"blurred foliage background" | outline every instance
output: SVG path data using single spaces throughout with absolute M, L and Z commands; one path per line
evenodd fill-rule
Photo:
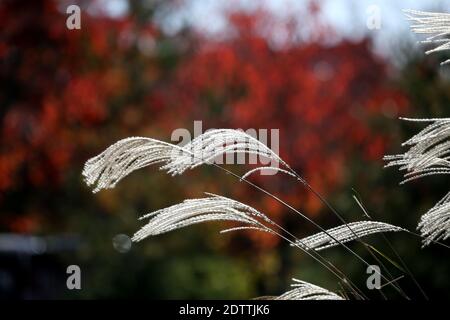
M 300 237 L 317 231 L 309 224 L 271 199 L 213 168 L 203 167 L 173 179 L 152 167 L 134 173 L 115 188 L 93 195 L 81 179 L 83 162 L 120 138 L 142 135 L 169 141 L 174 128 L 192 129 L 194 120 L 203 120 L 203 129 L 225 127 L 233 128 L 280 129 L 280 155 L 331 202 L 349 222 L 364 219 L 363 213 L 351 196 L 357 193 L 373 218 L 414 230 L 421 215 L 447 192 L 446 177 L 434 177 L 399 187 L 400 174 L 392 169 L 383 169 L 382 155 L 401 152 L 400 143 L 420 129 L 420 125 L 400 122 L 397 117 L 445 117 L 450 100 L 449 68 L 439 68 L 440 55 L 426 57 L 407 41 L 397 41 L 394 61 L 377 53 L 370 33 L 358 40 L 336 37 L 336 31 L 321 15 L 320 1 L 305 1 L 304 11 L 283 19 L 262 7 L 257 10 L 228 9 L 225 13 L 226 28 L 213 36 L 186 25 L 175 32 L 169 32 L 160 26 L 167 14 L 180 9 L 182 1 L 128 1 L 125 15 L 112 16 L 102 10 L 103 1 L 75 1 L 82 9 L 81 30 L 67 30 L 66 1 L 5 1 L 0 2 L 0 141 L 0 233 L 46 238 L 50 236 L 70 236 L 76 239 L 74 247 L 51 251 L 47 246 L 38 252 L 0 251 L 0 298 L 246 298 L 279 294 L 286 290 L 293 276 L 337 291 L 342 287 L 328 272 L 310 258 L 272 236 L 249 232 L 219 235 L 220 225 L 199 225 L 134 244 L 129 252 L 120 253 L 113 246 L 112 239 L 118 234 L 132 235 L 142 224 L 136 219 L 141 214 L 174 204 L 188 197 L 198 197 L 205 191 L 226 195 L 257 208 Z M 407 233 L 386 235 L 431 298 L 448 298 L 450 281 L 448 250 L 437 245 L 421 250 L 420 239 Z M 337 226 L 339 221 L 315 196 L 287 176 L 254 176 L 254 181 L 276 194 L 325 227 Z M 323 254 L 348 274 L 353 281 L 365 287 L 366 267 L 342 248 L 333 248 Z M 65 268 L 71 264 L 80 265 L 82 272 L 82 290 L 68 291 L 65 286 Z M 395 261 L 395 255 L 381 237 L 373 236 L 367 241 Z M 420 292 L 409 277 L 398 282 L 410 296 L 420 298 Z M 358 243 L 350 246 L 369 261 L 376 262 Z M 380 256 L 395 277 L 401 274 L 400 270 Z M 388 285 L 384 291 L 389 298 L 402 298 Z M 381 299 L 380 293 L 368 291 L 369 298 Z M 241 174 L 246 169 L 232 165 L 232 170 Z

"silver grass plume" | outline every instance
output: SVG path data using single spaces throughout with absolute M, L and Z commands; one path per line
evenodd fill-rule
M 274 299 L 279 300 L 345 300 L 344 298 L 328 290 L 310 283 L 293 278 L 294 283 L 290 285 L 295 289 L 290 290 Z
M 432 122 L 417 134 L 402 144 L 411 148 L 403 154 L 386 156 L 383 158 L 388 161 L 386 167 L 395 166 L 399 166 L 399 170 L 406 171 L 402 184 L 425 176 L 450 173 L 450 118 L 442 118 L 440 119 L 402 119 L 407 121 L 428 122 Z M 418 228 L 423 238 L 423 247 L 442 239 L 447 239 L 450 235 L 450 195 L 448 194 L 425 214 L 421 217 Z
M 243 229 L 249 229 L 272 233 L 274 231 L 267 225 L 274 225 L 274 222 L 265 215 L 257 210 L 249 206 L 229 198 L 209 193 L 206 193 L 208 197 L 196 199 L 189 199 L 175 205 L 149 213 L 139 219 L 151 218 L 147 224 L 134 234 L 132 240 L 136 242 L 140 241 L 147 237 L 161 234 L 195 224 L 212 221 L 230 221 L 242 223 L 240 227 L 223 230 L 225 232 Z
M 220 156 L 231 153 L 236 154 L 246 154 L 264 157 L 281 163 L 286 166 L 287 165 L 280 157 L 264 144 L 257 139 L 240 130 L 228 129 L 213 129 L 205 132 L 194 139 L 182 148 L 189 152 L 179 152 L 173 156 L 172 161 L 161 168 L 167 169 L 170 174 L 181 174 L 188 169 L 192 169 L 206 163 L 210 163 L 215 159 Z
M 114 188 L 119 181 L 134 171 L 149 165 L 163 163 L 169 163 L 172 158 L 172 152 L 176 146 L 165 142 L 150 138 L 140 137 L 131 137 L 120 140 L 98 155 L 88 160 L 85 164 L 82 174 L 88 186 L 95 186 L 93 193 L 100 191 L 101 189 Z
M 94 187 L 93 192 L 97 192 L 103 189 L 113 188 L 122 179 L 134 171 L 153 164 L 161 164 L 160 170 L 164 170 L 173 175 L 181 174 L 187 170 L 192 169 L 203 164 L 211 164 L 217 157 L 232 153 L 237 154 L 241 153 L 264 157 L 282 164 L 288 167 L 286 163 L 275 153 L 264 144 L 255 138 L 240 130 L 228 129 L 216 129 L 207 131 L 182 147 L 155 139 L 143 137 L 132 137 L 120 140 L 109 147 L 104 151 L 86 162 L 82 173 L 87 184 Z
M 318 251 L 339 245 L 341 243 L 345 243 L 371 234 L 383 232 L 395 232 L 405 230 L 401 228 L 390 224 L 373 221 L 360 221 L 346 224 L 327 230 L 327 233 L 321 232 L 315 234 L 296 241 L 296 245 L 304 247 L 306 249 L 313 249 Z
M 426 176 L 440 174 L 449 174 L 450 172 L 450 118 L 434 119 L 416 119 L 400 118 L 404 120 L 420 122 L 432 122 L 426 128 L 402 144 L 402 146 L 408 146 L 411 148 L 403 154 L 385 156 L 384 160 L 389 161 L 385 167 L 399 166 L 399 170 L 406 171 L 405 178 L 400 184 Z
M 450 34 L 450 13 L 441 13 L 418 11 L 408 9 L 404 11 L 408 19 L 414 23 L 411 28 L 414 33 L 431 35 L 420 43 L 429 43 L 437 46 L 433 49 L 426 51 L 426 54 L 430 54 L 434 52 L 450 50 L 450 40 L 448 37 Z M 450 58 L 440 64 L 442 65 L 450 63 Z
M 418 225 L 418 230 L 420 231 L 423 238 L 423 247 L 430 245 L 433 242 L 441 240 L 445 240 L 450 237 L 450 191 L 445 197 L 441 199 L 438 203 L 425 214 L 422 216 Z

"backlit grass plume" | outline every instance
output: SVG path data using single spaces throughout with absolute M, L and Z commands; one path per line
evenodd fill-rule
M 132 240 L 136 242 L 140 241 L 149 236 L 157 235 L 199 223 L 215 221 L 230 221 L 242 224 L 241 226 L 221 231 L 225 232 L 244 229 L 250 229 L 272 233 L 274 231 L 265 224 L 274 225 L 274 223 L 265 215 L 252 207 L 231 199 L 213 194 L 207 193 L 208 197 L 197 199 L 189 199 L 180 203 L 145 215 L 139 219 L 151 218 L 149 222 L 133 236 Z
M 423 246 L 427 246 L 433 242 L 440 240 L 447 240 L 450 236 L 450 192 L 442 199 L 432 208 L 425 214 L 421 218 L 419 223 L 418 228 L 424 238 L 423 242 Z
M 360 221 L 343 225 L 327 230 L 328 233 L 322 232 L 303 238 L 295 243 L 300 246 L 301 246 L 318 251 L 339 245 L 341 243 L 345 243 L 357 239 L 364 237 L 371 234 L 383 232 L 392 232 L 403 231 L 404 229 L 390 224 L 373 221 Z M 335 241 L 340 240 L 340 243 Z M 333 236 L 333 239 L 329 236 Z
M 263 157 L 281 164 L 287 165 L 280 157 L 264 144 L 257 139 L 240 130 L 228 129 L 217 129 L 207 131 L 182 147 L 155 139 L 143 137 L 133 137 L 120 140 L 95 157 L 91 158 L 86 162 L 82 173 L 87 184 L 94 187 L 93 192 L 97 192 L 103 189 L 113 188 L 119 181 L 131 173 L 141 168 L 155 164 L 161 164 L 160 169 L 165 171 L 172 175 L 177 175 L 204 164 L 212 164 L 216 158 L 229 154 L 245 154 Z
M 155 139 L 140 137 L 130 137 L 117 142 L 98 155 L 90 159 L 86 162 L 82 173 L 86 183 L 90 186 L 94 186 L 93 193 L 97 192 L 103 189 L 114 188 L 117 183 L 132 172 L 141 168 L 154 164 L 167 164 L 171 162 L 173 149 L 177 146 Z
M 436 52 L 450 50 L 450 13 L 440 13 L 419 11 L 407 9 L 408 10 L 404 10 L 406 17 L 412 22 L 411 29 L 414 33 L 430 35 L 420 43 L 427 43 L 435 45 L 436 47 L 427 51 L 426 54 L 430 54 Z M 450 58 L 440 64 L 442 65 L 450 63 Z
M 194 139 L 183 147 L 183 151 L 175 151 L 169 163 L 161 168 L 174 175 L 181 174 L 185 171 L 199 166 L 205 164 L 212 163 L 215 158 L 222 157 L 227 154 L 247 154 L 251 156 L 258 156 L 266 158 L 279 163 L 286 164 L 280 157 L 264 144 L 255 138 L 241 130 L 227 129 L 216 129 L 209 130 Z
M 426 176 L 440 174 L 450 174 L 450 118 L 434 119 L 414 119 L 402 118 L 402 120 L 417 122 L 431 122 L 428 126 L 417 134 L 401 145 L 410 148 L 403 154 L 385 156 L 384 160 L 388 161 L 386 167 L 399 166 L 399 170 L 405 171 L 405 179 L 400 183 L 403 183 Z
M 281 295 L 276 298 L 276 300 L 345 300 L 344 298 L 328 290 L 310 283 L 293 278 L 294 283 L 290 285 L 295 289 L 288 291 Z

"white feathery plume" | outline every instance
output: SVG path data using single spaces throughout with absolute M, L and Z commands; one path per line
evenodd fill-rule
M 176 146 L 156 139 L 141 137 L 131 137 L 120 140 L 98 155 L 88 160 L 85 164 L 82 174 L 88 186 L 96 186 L 93 190 L 94 194 L 102 189 L 114 188 L 119 181 L 134 171 L 152 164 L 167 163 L 171 161 L 174 148 L 179 148 Z
M 243 153 L 265 157 L 288 167 L 286 163 L 275 153 L 263 143 L 241 130 L 227 129 L 217 129 L 208 131 L 199 136 L 183 147 L 155 139 L 142 137 L 133 137 L 120 140 L 109 147 L 104 151 L 86 162 L 82 173 L 88 186 L 95 186 L 94 193 L 102 189 L 113 188 L 122 179 L 134 171 L 152 164 L 162 164 L 161 169 L 173 175 L 181 174 L 188 169 L 192 169 L 203 164 L 212 164 L 215 158 L 231 153 Z
M 450 118 L 426 119 L 409 119 L 405 118 L 402 120 L 421 122 L 432 122 L 417 134 L 401 145 L 411 147 L 403 154 L 383 157 L 385 160 L 389 161 L 386 167 L 395 166 L 399 166 L 399 170 L 406 171 L 404 180 L 400 184 L 430 175 L 445 174 L 450 174 Z M 425 214 L 421 217 L 418 228 L 423 238 L 423 247 L 442 239 L 447 239 L 450 235 L 450 194 L 448 194 Z
M 445 240 L 450 237 L 450 191 L 445 197 L 440 200 L 437 204 L 421 217 L 420 221 L 418 225 L 418 230 L 420 231 L 423 238 L 423 247 L 427 246 L 436 241 Z
M 438 46 L 433 49 L 426 51 L 426 55 L 438 51 L 450 50 L 450 40 L 448 37 L 450 34 L 450 13 L 440 13 L 419 11 L 407 9 L 404 12 L 408 19 L 414 23 L 411 28 L 414 33 L 431 35 L 420 43 L 430 43 Z M 450 58 L 440 64 L 442 65 L 450 63 Z
M 327 233 L 321 232 L 315 234 L 296 241 L 296 245 L 302 246 L 306 249 L 313 249 L 318 251 L 339 245 L 341 243 L 345 243 L 371 234 L 383 232 L 395 232 L 405 230 L 401 228 L 387 223 L 372 221 L 360 221 L 343 225 L 327 230 Z
M 208 197 L 196 199 L 189 199 L 175 205 L 149 213 L 139 219 L 151 218 L 149 222 L 137 232 L 133 236 L 132 240 L 136 242 L 140 241 L 149 236 L 157 235 L 188 226 L 199 223 L 211 221 L 232 221 L 244 224 L 244 227 L 233 228 L 224 230 L 224 232 L 239 230 L 243 228 L 247 228 L 273 233 L 272 229 L 262 222 L 272 225 L 275 223 L 265 215 L 257 210 L 249 206 L 229 198 L 209 193 L 206 193 Z
M 295 289 L 290 290 L 279 296 L 274 299 L 276 300 L 345 300 L 344 298 L 328 290 L 310 283 L 293 278 L 294 283 L 290 285 Z
M 231 153 L 236 154 L 242 153 L 264 157 L 277 162 L 287 165 L 280 157 L 264 144 L 257 139 L 253 137 L 241 130 L 227 129 L 215 129 L 207 131 L 193 140 L 182 148 L 191 152 L 189 153 L 181 153 L 174 155 L 171 162 L 161 168 L 167 169 L 170 174 L 180 174 L 188 169 L 192 169 L 206 163 L 210 163 L 215 159 L 220 156 Z
M 411 146 L 404 154 L 384 156 L 384 160 L 389 161 L 385 167 L 399 166 L 399 170 L 406 171 L 405 178 L 400 184 L 426 176 L 440 174 L 450 174 L 450 118 L 434 119 L 416 119 L 400 118 L 403 120 L 421 122 L 432 122 L 423 130 L 402 144 L 402 146 Z

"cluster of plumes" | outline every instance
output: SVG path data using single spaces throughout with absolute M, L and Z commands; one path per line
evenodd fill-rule
M 434 119 L 412 119 L 402 118 L 402 120 L 424 122 L 433 122 L 420 132 L 402 144 L 402 146 L 407 146 L 411 148 L 403 154 L 385 156 L 384 160 L 389 161 L 385 167 L 399 166 L 399 170 L 406 171 L 402 184 L 409 181 L 430 175 L 443 174 L 450 174 L 450 163 L 449 159 L 450 151 L 450 118 Z
M 287 170 L 273 167 L 260 167 L 249 171 L 243 178 L 259 170 L 275 169 L 298 178 L 294 171 L 276 154 L 261 142 L 242 131 L 230 129 L 220 129 L 208 131 L 182 147 L 151 138 L 133 137 L 121 140 L 110 146 L 103 152 L 87 161 L 82 172 L 87 184 L 94 187 L 94 192 L 104 189 L 113 187 L 122 179 L 135 170 L 154 164 L 163 164 L 160 168 L 173 175 L 179 174 L 203 164 L 210 164 L 213 159 L 220 155 L 242 153 L 264 156 L 272 160 L 276 160 L 283 164 Z M 138 242 L 149 236 L 154 236 L 196 224 L 213 221 L 226 221 L 240 224 L 220 232 L 227 232 L 241 230 L 255 230 L 278 235 L 284 237 L 278 230 L 279 226 L 264 214 L 253 208 L 235 200 L 207 192 L 207 197 L 195 199 L 188 199 L 180 203 L 144 215 L 141 219 L 150 219 L 147 224 L 134 234 L 132 240 Z M 378 222 L 362 221 L 338 227 L 300 240 L 287 241 L 303 250 L 319 250 L 327 248 L 377 232 L 398 231 L 403 229 L 394 226 Z M 324 289 L 295 279 L 294 289 L 280 296 L 279 299 L 299 299 L 306 300 L 341 299 L 343 298 Z
M 360 221 L 342 225 L 331 229 L 328 229 L 327 232 L 320 232 L 296 241 L 296 245 L 302 246 L 306 249 L 313 249 L 318 251 L 339 245 L 340 244 L 361 238 L 371 234 L 385 232 L 392 232 L 403 231 L 404 229 L 387 223 L 372 221 Z
M 252 207 L 232 199 L 210 193 L 206 193 L 208 197 L 196 199 L 187 199 L 180 203 L 152 212 L 141 217 L 140 220 L 150 218 L 150 221 L 133 236 L 132 240 L 136 242 L 140 241 L 150 236 L 154 236 L 196 224 L 205 222 L 222 221 L 228 221 L 237 222 L 243 224 L 238 226 L 222 230 L 221 233 L 243 230 L 253 230 L 271 233 L 276 233 L 273 227 L 277 225 L 264 214 Z M 373 221 L 360 221 L 339 226 L 310 236 L 294 242 L 290 245 L 300 247 L 306 250 L 314 250 L 318 251 L 339 245 L 375 233 L 404 231 L 402 228 L 385 223 Z
M 399 166 L 399 170 L 405 171 L 403 183 L 430 175 L 450 174 L 450 118 L 426 119 L 411 119 L 403 118 L 403 120 L 419 122 L 429 122 L 430 124 L 417 134 L 402 144 L 402 146 L 406 146 L 410 148 L 403 154 L 385 156 L 384 160 L 388 161 L 386 167 Z M 446 13 L 438 13 L 424 12 L 412 10 L 405 10 L 407 17 L 416 23 L 411 27 L 414 32 L 420 34 L 432 34 L 422 43 L 432 43 L 439 46 L 426 52 L 428 54 L 434 52 L 450 49 L 450 38 L 444 38 L 450 35 L 450 14 Z M 427 246 L 433 242 L 443 239 L 447 239 L 450 235 L 450 215 L 449 194 L 448 194 L 425 214 L 421 217 L 418 228 L 423 238 L 423 246 Z M 443 62 L 442 64 L 450 63 L 450 59 Z
M 411 27 L 412 31 L 418 34 L 425 34 L 430 35 L 423 41 L 420 42 L 436 45 L 436 47 L 427 51 L 426 54 L 447 50 L 450 50 L 450 29 L 450 13 L 441 13 L 417 11 L 408 9 L 404 11 L 409 20 L 414 23 Z M 450 63 L 450 58 L 440 64 L 442 65 Z
M 424 238 L 423 242 L 423 246 L 426 246 L 430 244 L 435 241 L 441 240 L 445 240 L 450 237 L 450 192 L 442 199 L 432 208 L 425 214 L 421 218 L 418 227 L 421 233 Z
M 188 226 L 204 222 L 217 221 L 226 221 L 237 222 L 241 224 L 240 226 L 223 230 L 221 232 L 226 232 L 246 229 L 255 230 L 272 233 L 274 231 L 266 224 L 274 226 L 274 222 L 265 215 L 257 210 L 249 206 L 229 198 L 213 194 L 207 193 L 208 197 L 197 199 L 189 199 L 180 203 L 145 215 L 139 219 L 151 218 L 149 222 L 137 232 L 133 236 L 132 240 L 136 242 L 140 241 L 149 236 L 157 235 Z
M 97 192 L 103 189 L 114 188 L 119 181 L 134 171 L 153 164 L 162 164 L 161 169 L 172 175 L 178 175 L 203 164 L 212 164 L 220 157 L 230 154 L 246 154 L 253 156 L 263 157 L 272 161 L 283 164 L 287 167 L 286 163 L 275 153 L 263 143 L 241 130 L 227 129 L 216 129 L 207 131 L 194 139 L 183 147 L 155 139 L 142 137 L 132 137 L 120 140 L 95 157 L 91 158 L 86 162 L 82 173 L 88 186 L 95 186 L 92 192 Z
M 290 285 L 295 289 L 288 291 L 281 295 L 276 298 L 276 300 L 345 300 L 344 298 L 328 290 L 310 283 L 293 278 L 294 283 Z
M 404 143 L 402 145 L 411 147 L 404 154 L 384 156 L 384 159 L 389 161 L 385 167 L 395 166 L 399 166 L 400 170 L 405 171 L 403 183 L 429 175 L 446 174 L 450 174 L 450 163 L 449 159 L 450 151 L 450 118 L 443 118 L 441 119 L 403 119 L 409 121 L 432 122 L 427 127 Z M 446 239 L 450 233 L 450 207 L 448 204 L 448 195 L 437 204 L 424 215 L 421 218 L 418 228 L 424 238 L 423 243 L 424 247 L 440 239 Z

